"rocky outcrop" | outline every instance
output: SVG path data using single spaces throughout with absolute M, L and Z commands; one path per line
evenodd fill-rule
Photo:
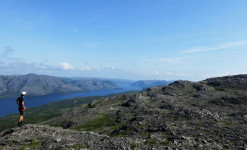
M 233 76 L 227 76 L 219 78 L 212 78 L 202 81 L 201 83 L 209 85 L 214 87 L 218 89 L 218 90 L 223 89 L 227 89 L 231 88 L 229 89 L 242 90 L 247 90 L 247 86 L 246 75 L 237 75 Z
M 130 149 L 130 139 L 124 138 L 110 138 L 109 136 L 96 134 L 96 133 L 84 131 L 79 132 L 71 130 L 61 129 L 63 128 L 57 128 L 41 125 L 33 125 L 29 124 L 31 125 L 26 125 L 20 128 L 13 128 L 0 133 L 0 144 L 2 149 L 41 149 L 45 150 L 50 149 L 85 149 L 85 148 L 93 150 L 112 149 Z

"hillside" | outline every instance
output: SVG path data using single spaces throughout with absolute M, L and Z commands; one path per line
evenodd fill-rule
M 84 91 L 97 90 L 111 89 L 118 88 L 113 82 L 108 80 L 92 79 L 76 79 L 62 78 L 44 75 L 28 74 L 29 75 L 11 76 L 5 76 L 1 75 L 0 78 L 0 98 L 12 97 L 16 97 L 16 95 L 19 95 L 21 91 L 27 91 L 28 95 L 31 96 L 36 96 L 52 94 L 63 94 L 75 92 L 80 92 Z
M 175 81 L 171 81 L 159 80 L 140 80 L 138 81 L 137 81 L 131 84 L 133 86 L 135 86 L 143 88 L 147 88 L 155 86 L 163 85 L 167 85 Z
M 56 128 L 40 125 L 27 125 L 20 129 L 16 128 L 7 130 L 0 133 L 0 144 L 4 148 L 10 147 L 21 148 L 21 144 L 31 147 L 34 139 L 38 139 L 38 144 L 37 148 L 44 149 L 49 145 L 54 145 L 58 148 L 72 149 L 71 147 L 79 148 L 79 146 L 90 149 L 132 149 L 136 148 L 145 149 L 209 149 L 247 149 L 247 75 L 239 75 L 225 77 L 208 79 L 200 82 L 181 81 L 177 81 L 166 86 L 153 87 L 136 94 L 127 94 L 100 99 L 73 109 L 63 115 L 42 123 L 43 124 L 61 128 Z M 14 137 L 18 137 L 20 133 L 24 133 L 25 138 L 19 139 L 13 143 Z M 98 136 L 91 139 L 84 139 L 85 134 Z M 76 138 L 81 141 L 69 141 L 69 137 Z M 32 134 L 30 135 L 26 134 L 29 130 Z M 105 136 L 103 139 L 99 140 L 101 136 Z M 53 133 L 52 138 L 49 133 Z M 115 145 L 118 141 L 118 146 Z
M 92 96 L 90 97 L 77 97 L 69 99 L 52 102 L 47 104 L 36 107 L 26 108 L 28 109 L 25 113 L 25 123 L 28 124 L 40 123 L 40 122 L 48 120 L 55 117 L 59 116 L 75 107 L 81 106 L 83 104 L 87 104 L 97 99 L 102 98 L 102 96 Z M 14 113 L 16 114 L 12 114 L 2 117 L 0 117 L 0 132 L 6 129 L 8 129 L 12 127 L 16 127 L 16 123 L 20 116 L 19 117 L 19 113 Z

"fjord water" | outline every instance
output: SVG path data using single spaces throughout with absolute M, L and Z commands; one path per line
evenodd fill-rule
M 122 93 L 127 91 L 136 90 L 140 90 L 140 88 L 138 87 L 132 86 L 128 84 L 122 83 L 120 84 L 119 82 L 118 86 L 120 89 L 99 90 L 95 91 L 83 92 L 72 93 L 70 94 L 58 95 L 52 94 L 54 95 L 47 95 L 43 96 L 29 97 L 28 94 L 25 98 L 25 105 L 27 109 L 31 107 L 35 107 L 39 106 L 56 101 L 72 98 L 77 97 L 99 96 L 105 96 L 111 94 L 118 93 Z M 18 106 L 16 103 L 16 99 L 17 99 L 19 95 L 15 98 L 0 99 L 0 107 L 1 105 L 0 113 L 0 117 L 6 116 L 6 115 L 19 112 L 18 111 Z

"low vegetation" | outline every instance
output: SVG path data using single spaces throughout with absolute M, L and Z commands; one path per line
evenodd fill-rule
M 50 119 L 56 117 L 60 116 L 65 113 L 71 110 L 72 108 L 80 106 L 84 104 L 89 104 L 93 101 L 99 99 L 111 97 L 123 94 L 137 93 L 139 91 L 129 91 L 124 93 L 118 94 L 113 94 L 106 96 L 101 96 L 81 97 L 73 98 L 65 100 L 59 101 L 54 102 L 37 107 L 33 107 L 28 109 L 25 113 L 24 120 L 24 124 L 34 124 L 42 122 Z M 17 126 L 18 121 L 20 117 L 18 113 L 14 114 L 13 114 L 2 117 L 0 117 L 0 131 L 13 127 Z M 64 122 L 64 120 L 57 122 L 52 126 L 62 126 Z M 87 105 L 85 105 L 85 109 L 92 107 L 93 106 Z

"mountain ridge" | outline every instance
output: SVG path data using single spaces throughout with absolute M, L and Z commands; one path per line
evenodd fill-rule
M 21 91 L 25 91 L 27 92 L 29 96 L 38 96 L 52 94 L 65 94 L 74 92 L 78 92 L 94 90 L 112 89 L 119 88 L 116 84 L 109 80 L 91 79 L 75 79 L 63 78 L 45 75 L 27 74 L 28 75 L 12 76 L 5 76 L 1 75 L 0 78 L 0 93 L 1 97 L 16 97 L 16 95 L 19 95 Z
M 130 85 L 135 86 L 143 88 L 147 88 L 155 86 L 166 85 L 167 85 L 171 83 L 175 81 L 158 80 L 140 80 L 136 81 Z

